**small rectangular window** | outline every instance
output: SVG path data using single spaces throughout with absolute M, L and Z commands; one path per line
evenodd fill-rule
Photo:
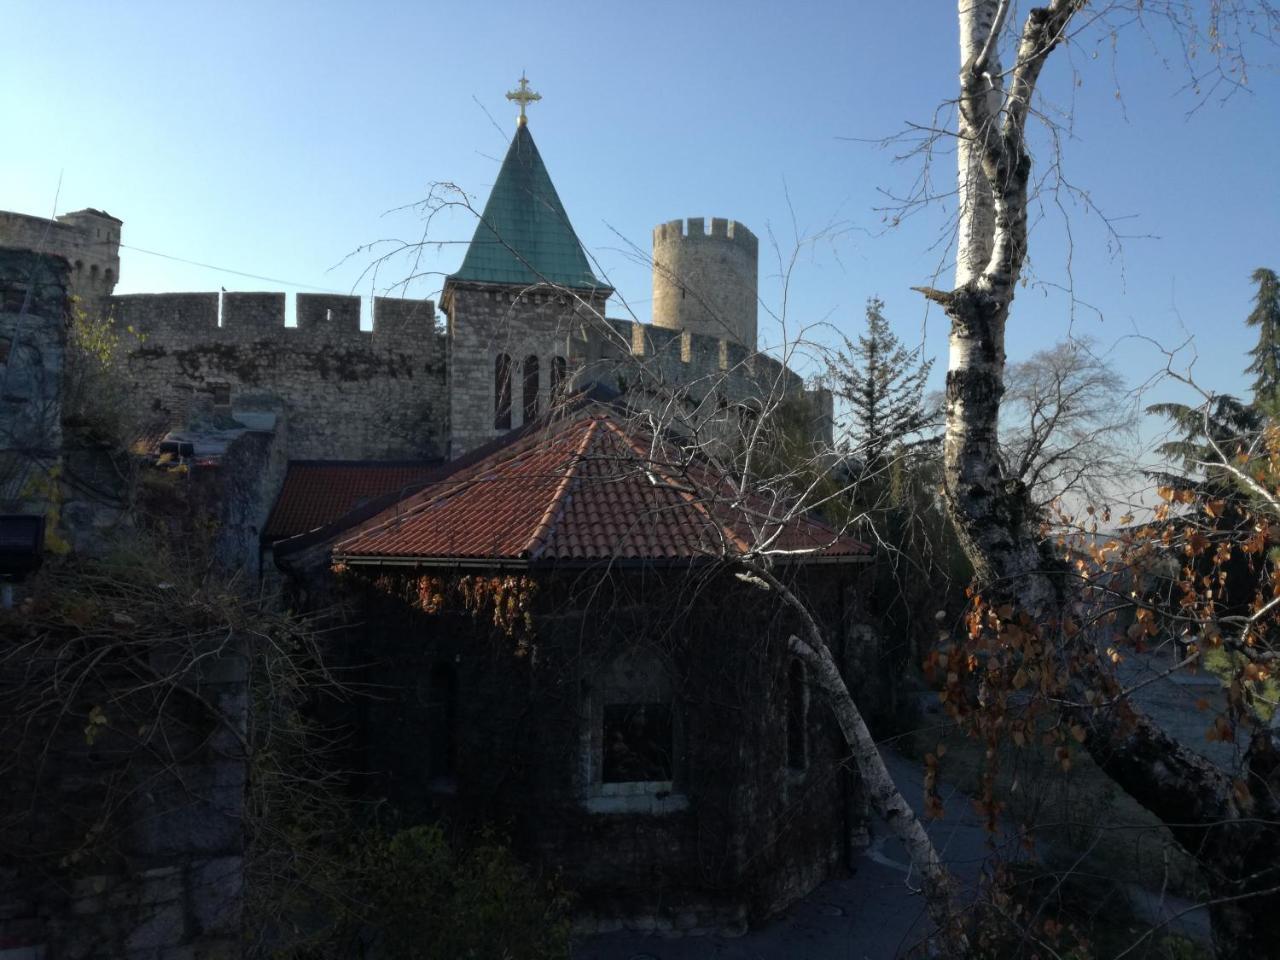
M 605 704 L 603 712 L 603 766 L 601 779 L 603 783 L 669 781 L 673 780 L 673 729 L 671 709 L 667 704 L 648 703 L 644 704 Z

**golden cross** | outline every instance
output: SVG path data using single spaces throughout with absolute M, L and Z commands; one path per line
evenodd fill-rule
M 522 71 L 519 89 L 506 94 L 507 100 L 519 103 L 520 107 L 520 112 L 517 122 L 518 126 L 523 126 L 527 124 L 526 111 L 526 106 L 530 103 L 541 100 L 541 95 L 529 89 L 527 78 Z

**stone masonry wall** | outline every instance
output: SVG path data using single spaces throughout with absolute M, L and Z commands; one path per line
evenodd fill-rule
M 130 373 L 145 404 L 183 421 L 196 393 L 207 393 L 239 410 L 283 408 L 289 424 L 290 458 L 367 459 L 441 456 L 447 435 L 446 342 L 436 325 L 432 301 L 375 298 L 372 333 L 360 329 L 360 298 L 347 296 L 297 294 L 297 327 L 285 327 L 285 293 L 186 293 L 118 296 L 110 300 L 118 325 L 131 328 L 138 338 L 128 357 Z
M 241 745 L 247 722 L 246 660 L 232 649 L 204 662 L 189 684 L 222 717 L 222 725 L 200 728 L 190 721 L 174 722 L 184 698 L 178 692 L 168 701 L 163 748 L 139 748 L 135 731 L 104 726 L 101 736 L 86 737 L 82 722 L 40 723 L 29 731 L 24 754 L 9 761 L 0 838 L 0 950 L 18 951 L 5 956 L 67 960 L 122 958 L 129 960 L 232 960 L 243 955 L 244 803 L 247 764 Z M 105 669 L 99 672 L 108 689 L 86 688 L 79 692 L 84 703 L 106 703 L 107 716 L 119 722 L 122 701 L 108 698 L 135 677 L 122 678 Z
M 758 240 L 741 222 L 712 217 L 709 226 L 702 217 L 659 224 L 653 231 L 653 321 L 656 326 L 733 339 L 753 351 L 757 345 L 758 273 Z
M 0 245 L 52 254 L 65 258 L 71 266 L 68 291 L 80 300 L 82 309 L 97 310 L 113 291 L 120 272 L 119 251 L 121 221 L 100 211 L 87 209 L 62 215 L 53 219 L 0 210 Z
M 450 353 L 449 392 L 451 407 L 451 440 L 449 456 L 455 458 L 505 431 L 495 427 L 496 397 L 495 362 L 500 353 L 510 358 L 511 399 L 510 428 L 520 427 L 524 421 L 524 376 L 527 357 L 538 358 L 538 413 L 547 411 L 550 401 L 553 363 L 560 357 L 570 369 L 570 340 L 578 330 L 590 325 L 592 316 L 603 316 L 604 296 L 584 302 L 564 292 L 523 292 L 507 286 L 451 284 L 446 293 L 445 309 L 449 316 Z
M 495 361 L 500 353 L 510 358 L 511 396 L 510 428 L 523 425 L 523 364 L 530 355 L 538 357 L 539 383 L 538 413 L 544 412 L 550 399 L 551 365 L 556 357 L 566 358 L 569 381 L 577 387 L 596 381 L 618 390 L 636 407 L 655 403 L 660 421 L 716 436 L 738 430 L 744 409 L 766 397 L 805 396 L 814 407 L 814 437 L 831 443 L 830 396 L 824 391 L 806 391 L 803 379 L 775 358 L 749 349 L 735 339 L 605 318 L 603 297 L 593 302 L 577 300 L 565 292 L 522 292 L 498 286 L 453 285 L 446 295 L 451 344 L 449 383 L 452 433 L 449 457 L 456 457 L 502 433 L 494 424 L 497 396 Z M 682 402 L 672 407 L 672 396 L 679 396 Z
M 5 512 L 48 513 L 52 507 L 50 482 L 61 459 L 61 383 L 66 350 L 69 264 L 61 257 L 0 248 L 0 510 Z
M 747 349 L 737 340 L 615 319 L 582 325 L 571 343 L 570 366 L 579 382 L 600 381 L 623 392 L 634 406 L 654 405 L 659 419 L 698 432 L 704 439 L 731 437 L 742 430 L 744 418 L 764 400 L 791 397 L 803 398 L 811 407 L 813 439 L 828 450 L 832 442 L 832 399 L 828 390 L 807 390 L 803 378 L 773 356 Z M 673 396 L 683 399 L 678 408 L 671 404 Z
M 763 917 L 801 896 L 839 868 L 848 850 L 847 806 L 862 794 L 842 768 L 843 749 L 817 696 L 805 711 L 807 749 L 803 770 L 787 764 L 787 635 L 797 628 L 785 608 L 729 579 L 698 593 L 699 603 L 673 605 L 688 571 L 597 577 L 577 571 L 539 581 L 532 657 L 518 653 L 514 641 L 468 614 L 424 615 L 374 591 L 358 650 L 374 664 L 370 678 L 389 692 L 369 708 L 363 726 L 371 796 L 387 799 L 411 823 L 443 813 L 454 825 L 478 820 L 505 824 L 519 852 L 552 870 L 576 893 L 581 932 L 619 928 L 693 933 L 740 925 L 748 916 Z M 610 797 L 596 802 L 590 770 L 601 715 L 593 706 L 613 665 L 662 664 L 674 697 L 676 755 L 671 794 Z M 839 621 L 838 588 L 851 582 L 852 570 L 827 570 L 805 587 L 834 628 Z M 455 729 L 453 775 L 438 778 L 429 759 L 443 723 Z M 441 704 L 430 680 L 442 668 L 456 678 L 456 714 Z M 754 625 L 749 643 L 732 626 L 740 621 Z

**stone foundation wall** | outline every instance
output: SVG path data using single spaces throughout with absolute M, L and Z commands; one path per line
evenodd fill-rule
M 225 655 L 205 663 L 196 685 L 202 697 L 222 713 L 228 727 L 210 729 L 202 740 L 190 740 L 190 732 L 173 726 L 166 749 L 179 760 L 161 763 L 131 741 L 132 731 L 109 730 L 90 742 L 78 725 L 51 733 L 42 756 L 15 767 L 5 787 L 4 825 L 0 836 L 6 855 L 0 868 L 0 950 L 26 950 L 31 960 L 118 960 L 230 960 L 243 955 L 243 825 L 246 761 L 239 743 L 245 729 L 247 702 L 243 658 Z M 84 690 L 85 702 L 109 702 L 102 691 Z

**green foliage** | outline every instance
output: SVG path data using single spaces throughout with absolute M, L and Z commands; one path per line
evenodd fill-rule
M 62 392 L 62 420 L 65 431 L 84 442 L 125 449 L 139 432 L 142 420 L 127 381 L 125 359 L 128 351 L 146 339 L 131 326 L 121 326 L 112 318 L 92 317 L 77 305 L 73 309 L 68 331 L 67 359 Z
M 870 298 L 866 308 L 866 332 L 854 341 L 845 338 L 843 347 L 829 365 L 829 376 L 835 398 L 849 411 L 846 418 L 849 453 L 862 461 L 866 472 L 875 473 L 884 468 L 897 448 L 925 442 L 930 431 L 937 424 L 937 410 L 924 403 L 924 389 L 933 361 L 922 359 L 922 345 L 908 350 L 893 333 L 883 313 L 884 303 L 876 298 Z
M 569 938 L 568 899 L 553 883 L 537 880 L 493 831 L 482 832 L 471 844 L 460 847 L 451 843 L 440 825 L 407 828 L 393 834 L 371 834 L 356 855 L 356 895 L 366 903 L 362 920 L 372 939 L 372 954 L 387 960 L 545 960 L 568 957 Z
M 1153 474 L 1154 478 L 1177 488 L 1197 490 L 1229 490 L 1235 484 L 1222 469 L 1212 465 L 1237 456 L 1260 434 L 1265 422 L 1259 410 L 1230 395 L 1223 394 L 1214 397 L 1204 405 L 1194 406 L 1178 403 L 1161 403 L 1148 406 L 1146 412 L 1167 418 L 1180 436 L 1157 446 L 1157 452 L 1180 467 L 1182 474 L 1163 472 Z
M 1254 309 L 1246 318 L 1246 325 L 1258 328 L 1258 344 L 1249 352 L 1252 359 L 1245 371 L 1256 375 L 1253 385 L 1254 405 L 1273 417 L 1280 413 L 1280 279 L 1272 269 L 1258 268 L 1252 275 L 1252 279 L 1258 286 Z

